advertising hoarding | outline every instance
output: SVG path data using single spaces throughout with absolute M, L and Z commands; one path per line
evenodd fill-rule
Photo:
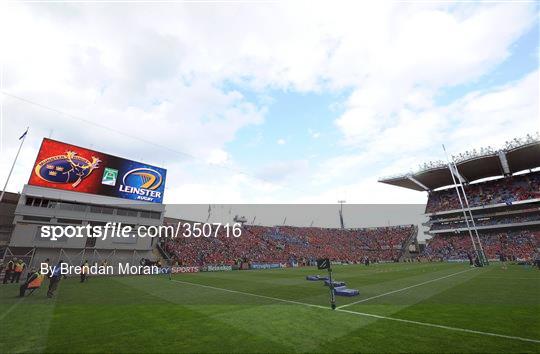
M 166 173 L 165 169 L 84 148 L 45 138 L 42 143 L 28 183 L 30 185 L 120 198 L 157 203 L 162 203 L 165 186 Z
M 172 274 L 183 273 L 196 273 L 200 271 L 199 267 L 195 266 L 172 266 L 170 271 Z

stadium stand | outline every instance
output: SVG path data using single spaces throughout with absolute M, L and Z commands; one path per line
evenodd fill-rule
M 218 233 L 218 237 L 193 239 L 181 237 L 173 239 L 167 239 L 162 246 L 175 262 L 182 265 L 195 265 L 200 266 L 212 264 L 228 264 L 232 265 L 239 262 L 264 263 L 307 264 L 319 258 L 327 257 L 333 261 L 355 263 L 363 261 L 366 257 L 373 261 L 398 261 L 411 238 L 411 233 L 416 233 L 417 229 L 413 225 L 358 229 L 339 229 L 308 227 L 276 226 L 262 226 L 244 225 L 242 237 L 225 239 L 227 235 L 223 232 Z
M 473 246 L 471 235 L 475 238 L 477 232 L 486 257 L 491 260 L 498 259 L 502 256 L 506 259 L 530 261 L 540 246 L 540 161 L 540 136 L 508 141 L 500 151 L 489 148 L 463 153 L 453 157 L 456 167 L 452 169 L 445 163 L 440 161 L 424 164 L 417 172 L 380 179 L 380 182 L 411 189 L 428 192 L 428 201 L 426 207 L 426 216 L 430 219 L 424 225 L 430 227 L 427 233 L 433 237 L 428 240 L 421 256 L 435 260 L 466 260 L 474 257 L 473 249 L 478 247 L 476 240 Z M 462 181 L 469 207 L 462 209 L 454 181 Z M 465 200 L 464 195 L 460 192 L 461 199 Z
M 480 238 L 486 254 L 489 259 L 498 259 L 501 253 L 511 260 L 531 260 L 536 249 L 540 244 L 540 231 L 518 230 L 518 231 L 496 232 L 498 231 L 480 234 Z M 467 259 L 472 249 L 472 244 L 470 238 L 465 234 L 457 235 L 437 235 L 428 241 L 425 249 L 422 255 L 429 259 L 434 260 L 463 260 Z
M 537 212 L 533 213 L 529 213 L 510 216 L 504 216 L 488 215 L 481 217 L 475 218 L 475 223 L 477 227 L 484 227 L 491 226 L 496 227 L 526 223 L 535 224 L 540 224 L 540 213 Z M 454 219 L 450 221 L 446 220 L 442 220 L 438 223 L 434 223 L 431 228 L 432 231 L 437 230 L 447 230 L 466 229 L 466 222 L 461 218 L 458 219 Z
M 478 184 L 472 184 L 464 187 L 471 207 L 485 206 L 502 203 L 509 204 L 518 201 L 531 200 L 540 198 L 540 171 L 514 177 L 509 177 Z M 426 208 L 426 213 L 432 213 L 456 209 L 460 208 L 458 197 L 454 188 L 450 188 L 445 190 L 430 192 Z

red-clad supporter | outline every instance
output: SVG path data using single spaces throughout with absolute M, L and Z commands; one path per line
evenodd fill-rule
M 503 203 L 509 204 L 518 201 L 540 198 L 540 172 L 535 172 L 524 175 L 509 177 L 491 181 L 465 186 L 468 201 L 471 207 L 475 207 Z M 426 208 L 426 213 L 431 213 L 448 210 L 459 209 L 460 205 L 456 190 L 453 187 L 446 190 L 431 192 L 429 196 Z
M 308 262 L 318 258 L 327 257 L 334 261 L 353 262 L 360 262 L 367 257 L 374 261 L 390 261 L 399 259 L 404 247 L 414 231 L 413 225 L 364 229 L 334 229 L 310 227 L 277 226 L 273 227 L 245 225 L 242 230 L 242 235 L 237 238 L 231 236 L 227 238 L 225 230 L 218 232 L 218 237 L 203 238 L 181 237 L 173 239 L 167 239 L 164 243 L 164 248 L 180 265 L 208 265 L 227 264 L 231 265 L 240 260 L 253 263 L 273 263 Z
M 488 259 L 499 259 L 501 254 L 506 258 L 512 260 L 531 260 L 538 247 L 540 247 L 540 231 L 520 230 L 522 231 L 494 232 L 480 234 L 480 239 L 485 253 Z M 423 254 L 427 258 L 448 260 L 467 259 L 469 254 L 473 253 L 473 247 L 469 234 L 460 233 L 462 234 L 449 236 L 441 235 L 437 235 L 428 241 Z

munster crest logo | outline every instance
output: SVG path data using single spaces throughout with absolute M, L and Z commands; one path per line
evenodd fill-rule
M 90 175 L 94 169 L 98 168 L 101 161 L 96 157 L 92 156 L 92 161 L 77 155 L 77 153 L 72 151 L 68 151 L 63 155 L 58 155 L 47 158 L 39 162 L 36 166 L 34 170 L 37 176 L 46 181 L 53 183 L 71 183 L 73 188 L 75 188 L 80 184 L 82 180 Z

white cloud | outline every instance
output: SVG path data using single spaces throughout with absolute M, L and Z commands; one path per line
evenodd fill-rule
M 210 164 L 222 165 L 229 161 L 230 160 L 230 156 L 229 155 L 226 151 L 220 149 L 216 149 L 211 151 L 206 161 Z
M 257 178 L 249 176 L 234 168 L 225 169 L 217 166 L 209 167 L 196 163 L 175 163 L 168 166 L 167 180 L 175 182 L 167 184 L 165 194 L 165 202 L 169 204 L 197 204 L 202 203 L 206 204 L 249 203 L 280 203 L 280 195 L 285 189 L 274 181 L 269 179 L 268 175 Z M 197 178 L 193 178 L 194 174 Z
M 307 160 L 293 160 L 289 161 L 277 161 L 267 164 L 261 168 L 259 172 L 257 173 L 257 177 L 264 181 L 271 182 L 277 182 L 286 180 L 292 177 L 297 177 L 307 171 L 309 164 Z
M 456 124 L 455 129 L 449 131 L 448 139 L 453 142 L 452 146 L 455 152 L 462 150 L 461 146 L 474 144 L 473 148 L 491 145 L 497 147 L 504 142 L 540 130 L 540 103 L 539 99 L 540 91 L 539 83 L 540 79 L 539 72 L 535 71 L 515 82 L 490 90 L 473 92 L 451 104 L 444 112 L 447 116 L 452 117 Z
M 317 131 L 311 130 L 313 129 L 308 129 L 308 134 L 309 134 L 311 138 L 316 139 L 318 139 L 321 135 L 321 133 Z
M 393 197 L 396 202 L 415 202 L 423 198 L 413 196 L 416 192 L 405 192 L 400 188 L 373 182 L 378 178 L 415 170 L 424 162 L 445 158 L 441 144 L 445 144 L 450 152 L 455 154 L 476 148 L 491 146 L 498 148 L 506 141 L 537 131 L 540 126 L 540 111 L 538 97 L 540 93 L 538 85 L 540 81 L 539 73 L 536 71 L 517 81 L 494 89 L 473 92 L 449 105 L 440 107 L 426 105 L 427 108 L 414 111 L 403 109 L 396 113 L 395 124 L 382 129 L 373 135 L 367 135 L 361 149 L 322 161 L 313 177 L 314 184 L 328 185 L 339 183 L 341 187 L 331 189 L 319 197 L 332 199 L 328 196 L 348 189 L 349 199 L 366 202 L 375 201 L 382 203 L 389 202 Z M 362 182 L 353 182 L 346 176 L 361 177 Z
M 348 144 L 355 145 L 361 144 L 369 137 L 377 134 L 395 125 L 400 118 L 400 112 L 405 108 L 414 109 L 424 109 L 433 105 L 432 100 L 441 88 L 456 85 L 473 80 L 490 71 L 497 64 L 509 56 L 509 46 L 531 26 L 535 18 L 534 13 L 530 7 L 510 4 L 500 4 L 493 6 L 465 9 L 461 12 L 450 13 L 435 8 L 421 9 L 411 12 L 405 10 L 405 15 L 400 16 L 395 25 L 388 27 L 387 38 L 378 38 L 377 42 L 381 47 L 376 51 L 373 66 L 367 73 L 347 101 L 346 110 L 336 122 L 337 127 L 341 130 Z M 504 22 L 506 26 L 499 26 Z
M 128 157 L 167 166 L 175 186 L 168 196 L 191 201 L 220 198 L 224 201 L 264 199 L 270 189 L 277 200 L 305 196 L 303 191 L 291 193 L 290 188 L 315 189 L 311 197 L 334 201 L 338 183 L 355 196 L 381 201 L 403 192 L 404 201 L 410 194 L 375 183 L 374 174 L 391 173 L 432 158 L 441 141 L 448 142 L 455 152 L 471 142 L 493 144 L 538 127 L 538 73 L 495 90 L 477 91 L 443 108 L 437 105 L 434 98 L 445 88 L 479 80 L 510 55 L 511 45 L 535 23 L 535 5 L 520 3 L 472 4 L 365 2 L 349 2 L 330 7 L 325 2 L 297 1 L 266 4 L 213 4 L 210 12 L 207 4 L 163 4 L 156 6 L 135 4 L 83 6 L 75 4 L 3 4 L 0 13 L 0 56 L 5 66 L 4 90 L 52 106 L 113 130 L 106 130 L 8 97 L 4 98 L 5 120 L 2 134 L 4 148 L 0 157 L 0 181 L 4 178 L 17 144 L 15 137 L 29 124 L 32 130 L 26 145 L 35 151 L 43 135 Z M 261 173 L 273 182 L 258 181 L 234 171 L 242 170 L 227 148 L 243 128 L 263 124 L 274 98 L 267 96 L 272 89 L 306 92 L 351 91 L 345 102 L 331 105 L 341 112 L 334 124 L 344 139 L 343 153 L 311 164 L 299 163 L 301 172 L 288 174 L 289 165 L 266 160 Z M 27 150 L 22 155 L 9 188 L 17 191 L 35 157 Z M 262 100 L 255 101 L 230 88 L 230 83 L 252 88 Z M 225 166 L 218 184 L 207 176 L 217 177 L 197 161 Z M 120 135 L 115 130 L 156 143 L 164 148 Z M 320 131 L 308 130 L 311 139 L 320 138 Z M 263 138 L 255 134 L 252 145 L 260 144 Z M 303 156 L 293 156 L 294 161 L 303 161 Z M 285 137 L 275 143 L 285 145 Z M 196 161 L 180 152 L 197 157 Z
M 338 200 L 344 199 L 351 204 L 422 204 L 426 202 L 427 198 L 426 194 L 415 191 L 382 184 L 378 182 L 376 178 L 371 177 L 364 179 L 360 182 L 353 183 L 345 185 L 335 186 L 309 196 L 305 196 L 301 198 L 301 203 L 318 203 L 323 202 L 330 203 L 334 203 Z

